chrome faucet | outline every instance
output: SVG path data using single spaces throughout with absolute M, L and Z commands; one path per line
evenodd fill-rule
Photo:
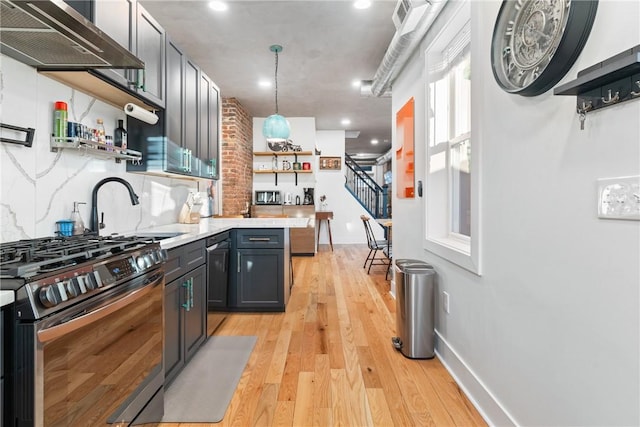
M 101 186 L 108 182 L 118 182 L 125 186 L 129 193 L 132 205 L 139 205 L 139 199 L 129 182 L 121 178 L 117 177 L 109 177 L 103 179 L 96 184 L 93 189 L 92 194 L 92 205 L 91 222 L 90 226 L 92 231 L 99 235 L 99 230 L 105 227 L 104 221 L 98 222 L 97 195 L 99 190 Z

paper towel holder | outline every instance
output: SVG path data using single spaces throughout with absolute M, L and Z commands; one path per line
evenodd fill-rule
M 159 119 L 155 112 L 151 112 L 132 103 L 127 103 L 124 107 L 125 114 L 152 125 L 157 123 L 158 119 Z

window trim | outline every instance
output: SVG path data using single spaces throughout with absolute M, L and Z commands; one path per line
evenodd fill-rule
M 481 276 L 481 231 L 480 227 L 481 209 L 480 202 L 481 138 L 481 133 L 479 132 L 477 114 L 473 114 L 474 96 L 480 89 L 471 84 L 471 102 L 472 114 L 470 126 L 471 146 L 471 158 L 473 162 L 470 169 L 470 187 L 471 191 L 470 200 L 471 217 L 470 222 L 470 237 L 451 232 L 451 175 L 449 154 L 451 141 L 447 141 L 446 154 L 447 173 L 446 192 L 447 201 L 446 206 L 446 219 L 444 228 L 437 231 L 438 235 L 430 231 L 430 209 L 435 209 L 428 204 L 428 197 L 425 197 L 423 206 L 425 226 L 425 233 L 423 241 L 423 248 L 428 251 L 473 273 Z M 435 57 L 439 57 L 444 48 L 450 44 L 465 26 L 471 26 L 471 1 L 460 2 L 460 6 L 443 29 L 424 50 L 424 60 L 425 102 L 429 106 L 430 94 L 430 85 L 429 64 Z M 427 138 L 425 146 L 425 178 L 427 196 L 434 188 L 430 188 L 430 179 L 431 167 L 430 156 L 437 152 L 441 152 L 443 147 L 439 143 L 432 147 L 430 142 Z M 429 120 L 426 116 L 424 121 L 425 131 L 425 136 L 430 137 Z M 469 46 L 472 64 L 474 61 L 473 40 L 470 40 Z M 431 216 L 435 216 L 435 211 L 431 211 Z

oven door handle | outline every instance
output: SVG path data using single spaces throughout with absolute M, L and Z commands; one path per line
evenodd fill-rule
M 97 309 L 67 322 L 44 329 L 37 332 L 38 340 L 43 343 L 54 340 L 65 335 L 97 321 L 147 296 L 156 287 L 164 282 L 164 272 L 151 277 L 145 286 L 130 293 L 114 302 Z

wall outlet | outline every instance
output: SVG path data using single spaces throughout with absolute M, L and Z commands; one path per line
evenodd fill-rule
M 442 296 L 442 306 L 445 313 L 449 314 L 450 312 L 450 294 L 445 291 L 443 291 Z
M 598 217 L 605 219 L 613 219 L 640 220 L 640 176 L 628 176 L 630 177 L 607 178 L 598 180 Z

